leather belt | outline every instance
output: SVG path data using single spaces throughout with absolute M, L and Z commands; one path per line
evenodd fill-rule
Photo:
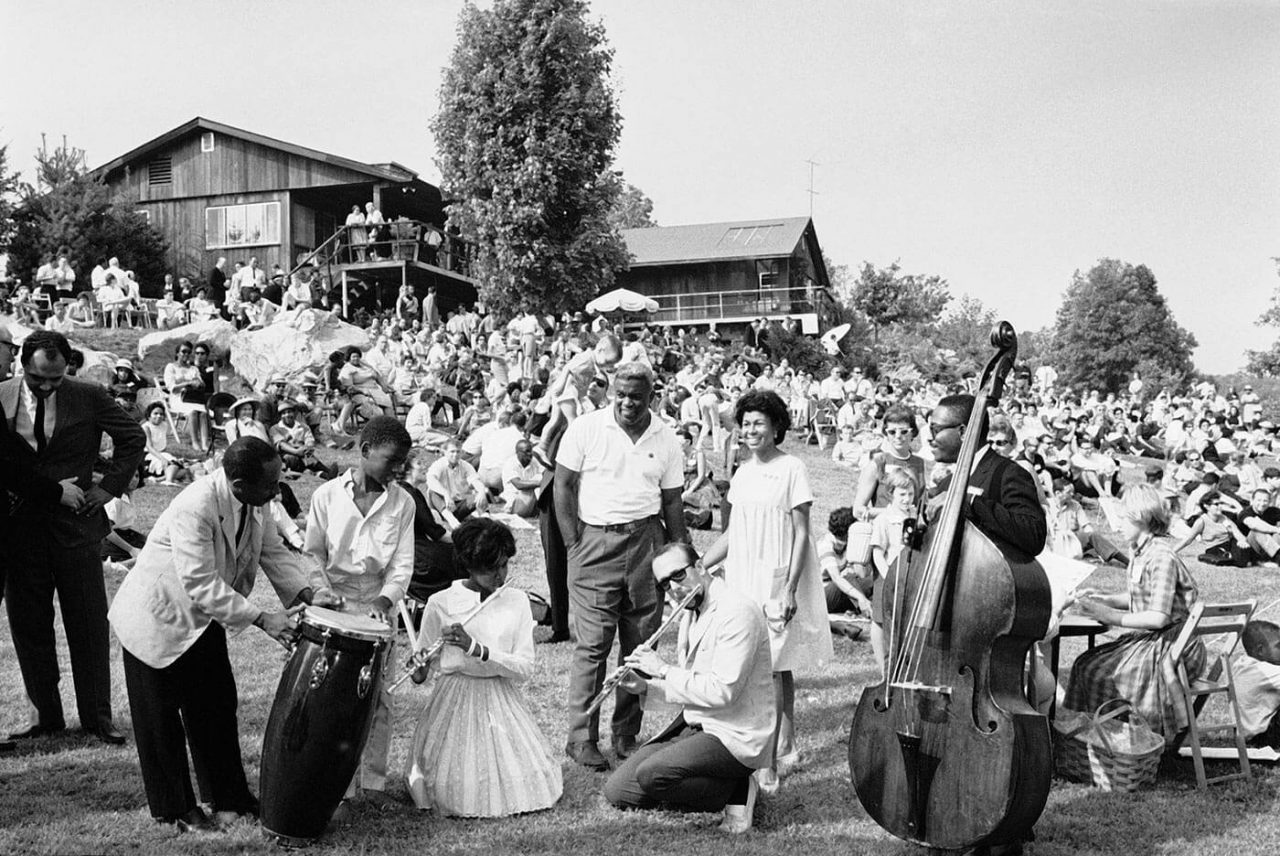
M 636 520 L 623 523 L 599 525 L 593 524 L 584 524 L 585 527 L 601 531 L 610 532 L 630 533 L 638 530 L 646 526 L 653 520 L 657 519 L 657 515 L 650 515 L 650 516 Z

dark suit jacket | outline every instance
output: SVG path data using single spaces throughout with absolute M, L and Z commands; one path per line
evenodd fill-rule
M 1042 552 L 1047 534 L 1047 523 L 1032 476 L 1015 462 L 992 451 L 988 448 L 976 466 L 969 480 L 968 516 L 980 530 L 1005 547 L 1013 547 L 1021 561 L 1027 561 Z
M 145 452 L 145 436 L 139 424 L 129 417 L 101 385 L 68 377 L 57 391 L 55 427 L 41 456 L 13 431 L 19 406 L 19 378 L 0 382 L 0 408 L 3 412 L 6 433 L 17 465 L 31 467 L 38 476 L 55 483 L 72 476 L 80 488 L 87 491 L 93 484 L 93 467 L 98 458 L 103 432 L 112 438 L 114 449 L 112 462 L 99 485 L 113 496 L 121 496 L 140 464 Z M 62 546 L 81 547 L 99 543 L 110 527 L 104 510 L 100 509 L 90 515 L 80 515 L 66 507 L 24 503 L 15 512 L 13 523 L 34 534 L 46 533 Z

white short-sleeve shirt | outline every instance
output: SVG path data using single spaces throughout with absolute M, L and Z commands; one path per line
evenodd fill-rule
M 612 406 L 576 418 L 565 431 L 557 456 L 557 463 L 580 474 L 578 497 L 579 516 L 584 524 L 600 526 L 628 523 L 658 514 L 661 507 L 661 490 L 683 487 L 683 460 L 679 441 L 672 428 L 654 415 L 640 440 L 633 442 L 616 420 Z

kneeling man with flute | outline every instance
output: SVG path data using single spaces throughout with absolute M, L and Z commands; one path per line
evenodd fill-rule
M 652 808 L 660 806 L 689 811 L 724 811 L 723 832 L 738 833 L 750 830 L 757 788 L 752 772 L 769 764 L 775 717 L 770 651 L 765 619 L 757 604 L 729 589 L 721 577 L 704 569 L 690 546 L 671 543 L 652 560 L 655 582 L 676 603 L 688 600 L 677 647 L 677 665 L 667 664 L 648 643 L 637 647 L 625 660 L 631 670 L 620 685 L 630 693 L 649 692 L 653 697 L 684 706 L 674 721 L 623 763 L 606 782 L 604 796 L 618 808 Z

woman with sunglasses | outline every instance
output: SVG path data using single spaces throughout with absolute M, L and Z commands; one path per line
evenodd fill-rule
M 174 361 L 166 365 L 163 375 L 165 388 L 169 394 L 169 409 L 172 414 L 185 416 L 191 445 L 199 451 L 206 451 L 207 428 L 202 434 L 202 425 L 206 424 L 206 413 L 204 401 L 200 400 L 201 392 L 207 397 L 205 382 L 200 370 L 193 362 L 194 344 L 190 341 L 182 341 L 176 348 Z
M 1203 563 L 1221 566 L 1247 567 L 1256 564 L 1256 559 L 1245 534 L 1235 522 L 1225 514 L 1226 500 L 1219 491 L 1210 490 L 1201 497 L 1199 505 L 1203 512 L 1192 524 L 1186 536 L 1173 547 L 1174 553 L 1179 553 L 1199 537 L 1204 545 L 1204 551 L 1197 558 Z
M 868 522 L 892 501 L 892 491 L 885 482 L 886 472 L 895 469 L 907 469 L 918 484 L 925 484 L 924 460 L 912 451 L 912 444 L 919 432 L 912 412 L 906 407 L 895 405 L 886 410 L 883 420 L 884 440 L 879 450 L 871 453 L 867 462 L 861 469 L 852 507 L 856 519 Z

